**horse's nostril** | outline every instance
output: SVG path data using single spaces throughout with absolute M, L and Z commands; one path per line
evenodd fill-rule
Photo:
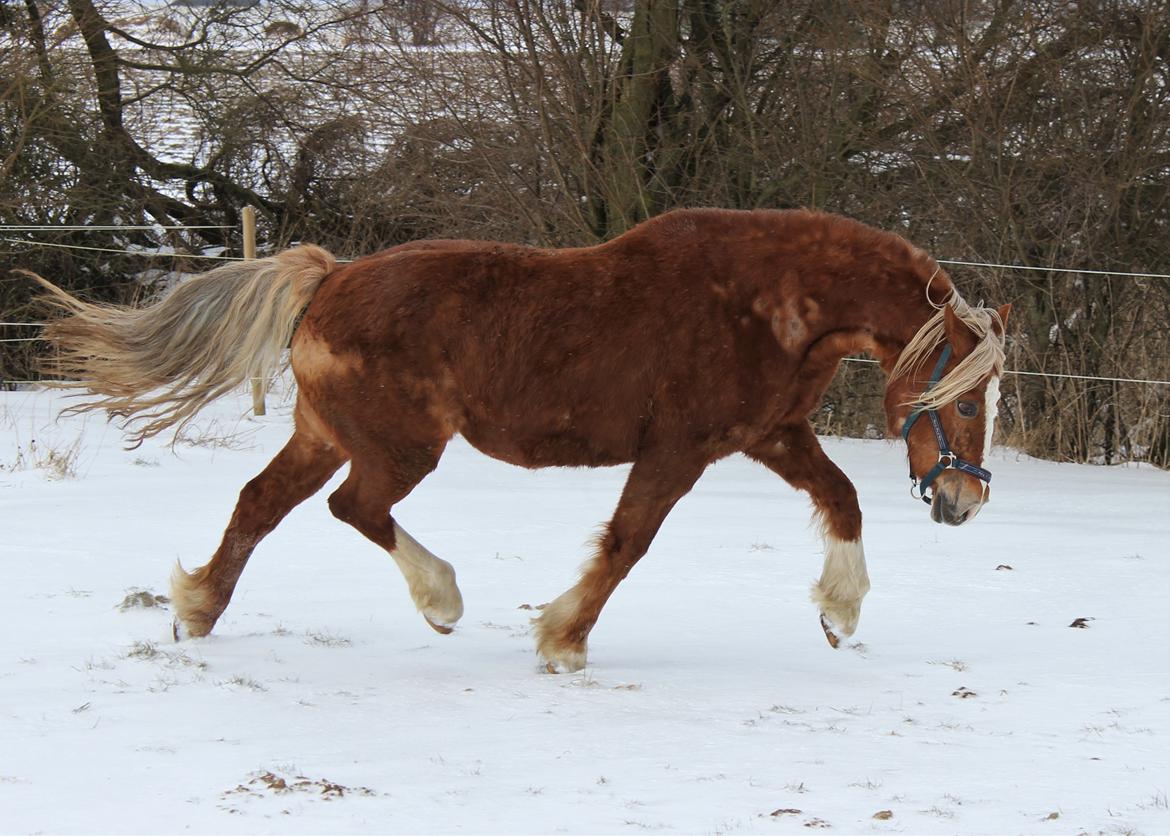
M 958 526 L 964 523 L 973 516 L 972 508 L 968 507 L 961 512 L 957 512 L 954 505 L 949 506 L 949 517 L 947 521 L 950 525 Z

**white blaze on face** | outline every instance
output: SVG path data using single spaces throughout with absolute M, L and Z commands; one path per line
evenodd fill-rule
M 994 432 L 995 422 L 998 412 L 998 403 L 1000 395 L 999 386 L 999 375 L 992 375 L 985 389 L 985 407 L 984 411 L 985 423 L 985 434 L 982 460 L 985 464 L 990 454 Z

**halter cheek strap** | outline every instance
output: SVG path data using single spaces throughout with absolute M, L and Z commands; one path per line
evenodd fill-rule
M 917 419 L 924 413 L 929 417 L 939 449 L 938 461 L 919 482 L 911 465 L 910 478 L 912 482 L 911 494 L 929 504 L 933 501 L 927 491 L 940 474 L 947 469 L 956 469 L 974 476 L 988 485 L 992 479 L 990 471 L 960 459 L 951 450 L 936 409 L 920 408 L 912 411 L 905 421 L 902 432 L 903 439 L 908 443 L 909 433 Z M 938 383 L 945 367 L 952 354 L 952 347 L 948 344 L 944 349 L 934 369 L 925 391 L 928 391 Z

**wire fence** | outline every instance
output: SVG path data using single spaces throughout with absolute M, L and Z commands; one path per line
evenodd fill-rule
M 1129 278 L 1170 279 L 1170 274 L 1147 272 L 1060 267 L 943 259 L 935 259 L 940 264 L 946 265 L 1022 271 L 1120 277 Z M 130 250 L 9 238 L 5 237 L 1 241 L 14 244 L 86 251 L 113 253 L 160 259 L 194 259 L 228 261 L 238 261 L 244 258 L 237 256 L 186 253 L 172 253 L 143 250 Z M 177 227 L 139 227 L 145 230 L 164 228 L 169 229 L 229 229 L 233 227 L 211 226 L 193 226 Z M 91 229 L 132 229 L 129 227 L 87 227 Z M 0 226 L 0 232 L 13 232 L 13 228 Z M 338 259 L 339 263 L 348 263 L 353 259 Z
M 72 244 L 65 244 L 53 242 L 32 241 L 5 237 L 0 240 L 6 243 L 31 246 L 92 252 L 112 253 L 158 259 L 191 259 L 229 261 L 241 261 L 243 257 L 205 254 L 174 253 L 146 250 L 133 250 Z
M 1008 375 L 1014 375 L 1103 382 L 1112 382 L 1157 385 L 1170 385 L 1170 380 L 1131 378 L 1085 375 L 1050 372 L 1042 372 L 1013 369 L 1004 369 L 1003 374 Z M 878 360 L 866 358 L 846 357 L 842 361 L 854 363 L 872 365 L 879 364 Z
M 86 224 L 76 225 L 30 225 L 0 224 L 0 232 L 39 232 L 70 231 L 153 231 L 225 229 L 236 229 L 232 226 L 220 225 L 93 225 Z
M 1039 271 L 1051 273 L 1114 276 L 1134 278 L 1170 279 L 1170 274 L 1089 269 L 1081 268 L 1070 268 L 978 262 L 935 259 L 939 264 L 1025 271 Z

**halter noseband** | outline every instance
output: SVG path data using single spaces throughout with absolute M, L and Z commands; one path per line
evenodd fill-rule
M 939 456 L 938 461 L 920 482 L 915 475 L 911 464 L 910 471 L 910 478 L 912 482 L 911 495 L 921 499 L 928 504 L 932 504 L 932 497 L 926 493 L 928 489 L 942 472 L 948 469 L 955 469 L 968 473 L 989 484 L 992 474 L 987 470 L 963 460 L 951 451 L 936 408 L 919 408 L 912 411 L 904 423 L 902 434 L 904 440 L 909 444 L 909 433 L 916 420 L 924 413 L 928 414 L 939 448 Z M 952 353 L 952 347 L 947 343 L 934 369 L 925 391 L 929 391 L 939 382 L 944 368 Z

